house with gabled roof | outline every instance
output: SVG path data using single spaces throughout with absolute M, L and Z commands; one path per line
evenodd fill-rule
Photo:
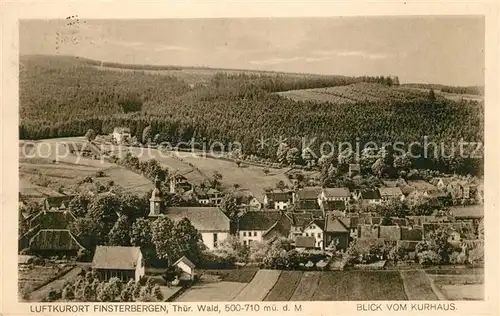
M 322 190 L 321 187 L 305 187 L 298 190 L 294 193 L 293 197 L 293 201 L 295 208 L 300 209 L 320 209 L 320 205 L 319 201 L 320 195 Z
M 382 188 L 378 188 L 378 189 L 382 202 L 388 202 L 392 200 L 398 200 L 402 201 L 405 197 L 400 187 L 380 187 Z
M 217 206 L 221 204 L 222 200 L 225 195 L 224 193 L 216 189 L 212 188 L 207 188 L 203 189 L 199 187 L 195 187 L 193 191 L 194 198 L 198 201 L 198 203 L 206 205 L 213 205 Z
M 293 198 L 293 192 L 291 191 L 275 191 L 271 192 L 266 192 L 264 195 L 263 202 L 264 206 L 271 209 L 284 210 L 288 209 L 292 204 Z
M 324 249 L 324 235 L 325 220 L 323 219 L 313 219 L 303 227 L 302 228 L 302 236 L 309 237 L 314 237 L 315 239 L 315 248 L 322 249 Z
M 382 198 L 378 189 L 366 189 L 364 190 L 360 190 L 358 196 L 358 201 L 365 205 L 380 205 L 382 202 Z
M 245 245 L 250 245 L 255 242 L 259 242 L 278 237 L 289 237 L 291 225 L 291 218 L 281 211 L 275 211 L 272 210 L 268 211 L 249 211 L 239 218 L 238 225 L 238 235 L 241 242 Z
M 301 250 L 310 250 L 315 248 L 316 246 L 316 240 L 314 237 L 298 236 L 295 240 L 295 248 L 300 251 Z
M 183 256 L 175 262 L 172 266 L 178 267 L 182 272 L 179 278 L 182 281 L 186 280 L 187 281 L 193 281 L 196 273 L 195 270 L 195 264 L 185 256 Z
M 127 282 L 132 279 L 137 282 L 145 275 L 145 261 L 140 247 L 105 246 L 97 246 L 94 255 L 92 263 L 92 269 L 98 276 L 100 280 L 108 281 L 111 278 L 116 277 L 125 282 Z
M 336 250 L 343 251 L 347 249 L 349 244 L 350 229 L 340 218 L 333 216 L 327 216 L 325 222 L 324 236 L 325 249 L 335 248 Z
M 40 229 L 30 238 L 28 247 L 32 253 L 37 254 L 42 256 L 63 255 L 70 257 L 76 257 L 80 249 L 85 249 L 80 240 L 67 229 Z
M 53 196 L 44 198 L 43 203 L 43 209 L 47 211 L 65 210 L 69 210 L 69 205 L 70 201 L 76 196 L 70 195 L 65 195 L 61 196 Z
M 175 222 L 182 220 L 183 218 L 187 218 L 198 231 L 201 234 L 203 242 L 208 249 L 214 249 L 218 243 L 224 240 L 229 236 L 230 230 L 230 220 L 222 211 L 219 207 L 169 207 L 163 216 L 166 216 Z

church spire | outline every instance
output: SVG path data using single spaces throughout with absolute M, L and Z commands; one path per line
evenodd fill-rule
M 153 189 L 150 200 L 150 211 L 149 216 L 157 216 L 161 214 L 163 210 L 164 206 L 164 198 L 161 189 L 161 182 L 157 174 L 154 181 L 155 189 Z

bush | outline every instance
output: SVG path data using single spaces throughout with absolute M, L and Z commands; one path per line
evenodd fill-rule
M 89 250 L 85 249 L 79 249 L 77 255 L 77 261 L 80 261 L 85 262 L 90 261 L 91 253 Z
M 436 265 L 440 263 L 441 261 L 441 259 L 439 255 L 435 252 L 430 250 L 427 250 L 417 254 L 418 255 L 419 263 L 423 265 Z
M 30 248 L 26 248 L 22 249 L 19 253 L 21 255 L 30 255 L 31 251 L 30 252 Z
M 53 289 L 47 294 L 47 298 L 46 296 L 45 301 L 50 302 L 56 301 L 62 298 L 62 291 L 60 290 L 53 290 Z
M 95 177 L 104 177 L 105 175 L 104 171 L 100 170 L 98 171 L 97 171 L 95 175 L 97 176 Z
M 479 247 L 472 249 L 469 251 L 469 255 L 468 259 L 471 264 L 480 264 L 484 263 L 484 248 L 482 247 Z

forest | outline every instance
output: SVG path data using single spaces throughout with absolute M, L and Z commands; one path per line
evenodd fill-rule
M 162 74 L 150 74 L 142 71 L 128 72 L 103 70 L 72 58 L 57 56 L 23 56 L 21 60 L 20 79 L 20 116 L 19 139 L 38 139 L 84 135 L 91 128 L 99 134 L 111 133 L 115 126 L 129 126 L 132 133 L 140 139 L 145 126 L 151 126 L 152 134 L 162 134 L 162 140 L 174 143 L 192 140 L 229 144 L 236 141 L 241 143 L 245 154 L 254 154 L 268 158 L 275 158 L 277 148 L 273 146 L 261 148 L 257 146 L 259 138 L 286 137 L 289 146 L 301 148 L 301 137 L 317 138 L 311 148 L 316 152 L 321 142 L 358 142 L 362 144 L 371 141 L 379 143 L 396 141 L 408 143 L 421 140 L 427 135 L 432 142 L 451 144 L 462 139 L 469 142 L 483 142 L 484 116 L 484 106 L 482 102 L 464 100 L 459 102 L 435 97 L 431 95 L 418 98 L 373 102 L 361 101 L 351 104 L 340 104 L 294 101 L 272 93 L 286 90 L 339 86 L 362 82 L 388 85 L 399 84 L 397 77 L 304 76 L 279 74 L 231 74 L 220 72 L 214 75 L 208 83 L 194 87 L 176 77 Z

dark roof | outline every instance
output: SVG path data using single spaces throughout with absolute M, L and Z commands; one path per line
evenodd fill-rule
M 185 263 L 187 265 L 192 269 L 192 268 L 196 268 L 195 267 L 194 263 L 185 256 L 184 256 L 179 259 L 173 264 L 174 266 L 180 263 L 181 262 Z
M 297 191 L 297 198 L 300 200 L 316 200 L 318 199 L 318 195 L 320 194 L 322 189 L 319 187 L 306 187 Z
M 422 228 L 416 227 L 401 227 L 401 239 L 404 240 L 414 241 L 418 241 L 422 240 Z
M 44 203 L 45 207 L 50 208 L 54 207 L 58 208 L 65 207 L 67 208 L 69 203 L 74 197 L 75 196 L 51 196 L 53 197 L 48 197 L 44 199 Z
M 202 189 L 198 187 L 195 187 L 193 191 L 194 194 L 199 198 L 208 198 L 212 196 L 215 196 L 215 194 L 223 195 L 223 192 L 220 191 L 215 189 L 211 188 Z
M 360 239 L 378 239 L 379 230 L 379 226 L 365 225 L 359 225 L 358 228 L 358 235 Z
M 409 225 L 408 224 L 408 222 L 406 218 L 391 217 L 391 221 L 395 224 L 393 225 L 397 225 L 401 227 Z
M 92 264 L 92 268 L 101 269 L 135 270 L 138 258 L 139 258 L 141 251 L 139 247 L 132 247 L 110 246 L 97 246 L 93 259 Z
M 348 188 L 343 187 L 341 188 L 324 188 L 323 190 L 325 197 L 344 197 L 342 198 L 348 197 L 350 196 L 350 192 Z
M 384 240 L 396 241 L 401 239 L 401 228 L 398 226 L 379 226 L 379 238 L 386 239 Z
M 325 215 L 328 216 L 340 217 L 344 217 L 345 216 L 345 212 L 337 210 L 333 210 L 331 211 L 325 211 Z
M 291 191 L 289 192 L 269 192 L 264 194 L 267 196 L 268 200 L 275 202 L 288 202 L 292 200 L 292 193 Z
M 239 230 L 249 230 L 254 231 L 252 230 L 259 231 L 257 230 L 265 231 L 271 228 L 282 216 L 282 211 L 250 211 L 245 214 L 239 219 Z
M 291 214 L 293 225 L 299 227 L 304 227 L 310 223 L 313 219 L 313 218 L 312 214 L 308 213 L 293 213 Z
M 467 206 L 458 206 L 450 207 L 451 214 L 456 218 L 465 218 L 476 219 L 483 218 L 484 216 L 484 206 L 482 205 L 469 205 Z
M 349 228 L 344 222 L 333 216 L 327 216 L 325 223 L 325 231 L 328 232 L 344 232 L 348 233 L 349 232 Z
M 296 205 L 296 209 L 309 210 L 320 209 L 317 199 L 315 200 L 298 200 Z
M 292 222 L 292 221 L 288 216 L 283 214 L 274 225 L 263 234 L 263 237 L 269 238 L 275 236 L 288 237 L 290 233 Z
M 328 200 L 322 202 L 323 209 L 326 211 L 341 210 L 345 210 L 346 208 L 345 202 L 344 201 L 336 200 Z
M 413 225 L 417 225 L 420 226 L 425 223 L 436 222 L 437 222 L 437 220 L 436 216 L 428 215 L 430 216 L 407 216 L 408 222 Z
M 420 242 L 418 241 L 400 240 L 398 240 L 397 243 L 398 246 L 401 247 L 406 250 L 411 251 L 415 251 L 416 249 L 416 245 Z
M 39 230 L 35 236 L 31 238 L 30 243 L 30 249 L 36 251 L 46 250 L 53 251 L 65 251 L 78 250 L 84 248 L 70 231 L 66 229 L 43 229 Z
M 230 228 L 230 219 L 224 214 L 220 208 L 216 207 L 170 207 L 165 215 L 173 221 L 179 221 L 185 218 L 189 219 L 191 223 L 199 232 L 210 231 L 219 231 L 228 232 Z
M 378 190 L 376 189 L 372 189 L 370 190 L 363 190 L 360 192 L 361 196 L 362 199 L 367 200 L 377 200 L 381 199 L 381 196 Z
M 34 215 L 30 220 L 30 228 L 37 226 L 41 229 L 66 229 L 69 227 L 70 223 L 74 221 L 75 219 L 74 215 L 68 211 L 42 211 Z
M 344 223 L 344 225 L 347 227 L 351 229 L 356 228 L 358 227 L 359 219 L 359 217 L 357 216 L 347 216 L 345 217 L 338 218 Z
M 298 236 L 297 235 L 295 242 L 295 246 L 301 248 L 314 248 L 315 246 L 315 239 L 314 237 Z

